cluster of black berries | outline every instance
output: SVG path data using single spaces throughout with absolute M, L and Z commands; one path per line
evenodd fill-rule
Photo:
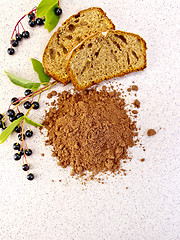
M 12 39 L 10 42 L 11 46 L 7 51 L 9 55 L 13 55 L 15 51 L 13 47 L 17 47 L 19 42 L 23 38 L 27 39 L 28 37 L 29 39 L 30 34 L 29 32 L 24 30 L 22 33 L 23 34 L 18 33 L 15 35 L 15 39 Z M 36 19 L 35 13 L 31 12 L 28 14 L 29 22 L 28 21 L 29 25 L 29 26 L 34 27 L 35 25 L 39 25 L 39 26 L 44 24 L 45 23 L 45 19 L 37 18 Z M 20 22 L 19 22 L 16 27 L 18 26 Z
M 14 156 L 14 160 L 18 161 L 19 160 L 20 160 L 22 156 L 29 156 L 32 154 L 32 150 L 28 148 L 27 149 L 23 149 L 20 143 L 14 143 L 13 145 L 13 149 L 16 150 L 18 150 L 18 153 L 15 153 Z M 22 133 L 22 129 L 21 126 L 16 126 L 14 129 L 15 132 L 18 133 L 18 137 L 19 141 L 24 141 L 26 137 L 28 138 L 32 137 L 33 133 L 33 131 L 31 130 L 27 130 L 24 135 L 23 131 Z M 16 115 L 15 112 L 13 109 L 9 109 L 6 114 L 9 118 L 9 121 L 13 122 L 15 120 L 25 115 L 24 114 L 23 112 L 18 112 Z M 34 109 L 38 109 L 39 107 L 39 103 L 35 101 L 31 103 L 30 101 L 26 101 L 25 103 L 24 101 L 24 107 L 25 109 L 29 109 L 31 107 Z M 6 128 L 5 123 L 6 122 L 1 120 L 3 120 L 3 116 L 4 115 L 0 114 L 0 128 L 2 128 L 4 130 Z M 11 99 L 11 104 L 13 105 L 17 105 L 21 101 L 17 98 L 15 97 Z M 31 96 L 34 93 L 29 89 L 27 89 L 24 94 L 27 97 Z M 29 164 L 23 164 L 22 168 L 24 171 L 28 171 L 29 169 Z M 27 176 L 28 181 L 29 180 L 33 180 L 34 179 L 34 175 L 31 173 L 30 172 Z
M 44 24 L 45 23 L 45 19 L 40 18 L 36 18 L 35 12 L 34 14 L 33 12 L 28 14 L 29 22 L 28 23 L 30 27 L 34 27 L 35 25 L 39 25 L 40 26 Z

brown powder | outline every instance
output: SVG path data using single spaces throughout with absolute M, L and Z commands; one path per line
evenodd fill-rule
M 125 103 L 124 99 L 120 98 L 120 93 L 113 91 L 108 93 L 104 87 L 100 92 L 94 89 L 72 94 L 66 91 L 58 95 L 56 106 L 50 108 L 46 114 L 43 124 L 46 127 L 48 140 L 46 142 L 47 145 L 53 145 L 53 156 L 57 158 L 58 164 L 64 168 L 68 166 L 72 167 L 71 175 L 77 174 L 81 176 L 85 174 L 87 170 L 94 176 L 100 172 L 105 172 L 109 171 L 115 173 L 126 170 L 121 168 L 123 160 L 128 158 L 127 153 L 127 149 L 135 145 L 134 136 L 137 135 L 135 122 L 132 123 L 125 109 Z
M 132 85 L 132 90 L 134 91 L 138 91 L 138 86 L 136 85 Z
M 148 137 L 149 136 L 152 136 L 156 134 L 156 131 L 153 129 L 149 129 L 147 132 Z
M 133 104 L 134 104 L 135 107 L 140 108 L 140 101 L 137 99 L 136 99 Z

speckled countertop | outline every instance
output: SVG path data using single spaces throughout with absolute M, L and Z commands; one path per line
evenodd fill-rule
M 26 174 L 21 169 L 21 163 L 13 160 L 13 154 L 12 145 L 16 138 L 14 134 L 7 142 L 0 146 L 0 239 L 5 240 L 11 239 L 16 240 L 95 240 L 175 240 L 180 239 L 179 217 L 180 213 L 179 203 L 180 199 L 179 157 L 180 153 L 179 148 L 180 110 L 178 103 L 179 97 L 180 67 L 180 43 L 179 39 L 180 33 L 180 6 L 178 0 L 151 0 L 96 0 L 92 1 L 82 0 L 69 0 L 60 2 L 64 13 L 59 24 L 71 15 L 82 9 L 92 6 L 101 6 L 115 24 L 117 29 L 137 33 L 145 39 L 148 47 L 147 54 L 148 66 L 145 71 L 131 74 L 117 80 L 121 82 L 123 88 L 127 89 L 134 80 L 139 87 L 138 98 L 141 102 L 141 107 L 138 118 L 138 124 L 141 128 L 140 134 L 142 144 L 146 145 L 146 153 L 136 147 L 131 149 L 132 161 L 124 166 L 132 171 L 124 177 L 118 176 L 109 178 L 104 185 L 92 181 L 85 186 L 77 181 L 68 178 L 69 170 L 63 170 L 58 167 L 55 160 L 51 156 L 50 148 L 44 146 L 44 137 L 36 130 L 33 138 L 28 141 L 34 153 L 29 159 L 35 178 L 32 182 L 26 181 Z M 15 55 L 11 57 L 6 53 L 10 36 L 14 25 L 21 16 L 36 5 L 39 1 L 22 0 L 12 1 L 1 0 L 0 23 L 1 32 L 0 39 L 0 111 L 5 111 L 11 98 L 15 96 L 22 96 L 24 90 L 10 83 L 4 73 L 4 69 L 25 78 L 33 80 L 38 79 L 31 66 L 30 57 L 41 60 L 43 50 L 51 34 L 46 31 L 42 27 L 31 29 L 31 38 L 21 43 Z M 41 109 L 33 115 L 34 120 L 39 121 L 45 110 L 46 94 L 40 99 Z M 158 131 L 157 135 L 150 138 L 146 137 L 146 130 L 152 127 Z M 61 91 L 65 88 L 59 84 L 54 89 Z M 134 97 L 128 97 L 127 102 L 131 102 Z M 143 163 L 139 160 L 143 157 L 147 160 Z M 69 84 L 65 89 L 73 87 Z M 43 158 L 40 153 L 46 153 Z

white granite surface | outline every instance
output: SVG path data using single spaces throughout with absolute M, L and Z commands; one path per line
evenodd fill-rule
M 179 115 L 180 49 L 180 4 L 178 0 L 96 0 L 91 1 L 85 0 L 69 0 L 60 2 L 64 13 L 59 24 L 71 15 L 82 9 L 92 6 L 99 6 L 103 8 L 115 24 L 117 29 L 137 33 L 145 39 L 148 47 L 147 54 L 148 66 L 145 71 L 131 74 L 118 80 L 125 90 L 134 81 L 139 87 L 138 98 L 141 102 L 141 107 L 138 119 L 138 124 L 141 128 L 140 134 L 143 143 L 146 147 L 146 153 L 136 148 L 131 149 L 133 160 L 124 167 L 131 170 L 126 177 L 109 177 L 104 185 L 92 181 L 85 187 L 75 180 L 68 179 L 69 170 L 64 170 L 56 166 L 56 161 L 51 156 L 50 148 L 44 146 L 44 140 L 41 134 L 35 129 L 33 138 L 28 140 L 34 154 L 28 158 L 36 178 L 31 182 L 26 180 L 26 174 L 21 169 L 22 163 L 13 161 L 13 154 L 12 145 L 16 138 L 15 134 L 5 143 L 0 146 L 0 239 L 5 240 L 105 240 L 180 240 L 180 210 L 179 206 L 180 196 L 179 163 L 180 147 L 179 134 Z M 31 66 L 30 57 L 41 60 L 43 50 L 51 34 L 41 27 L 30 29 L 31 38 L 22 42 L 14 56 L 9 56 L 6 51 L 9 46 L 9 39 L 14 25 L 21 16 L 36 5 L 40 1 L 22 0 L 1 0 L 0 23 L 0 112 L 5 111 L 11 98 L 15 96 L 23 96 L 24 90 L 10 83 L 4 73 L 4 69 L 25 78 L 33 80 L 38 79 Z M 40 99 L 41 109 L 32 115 L 37 122 L 44 113 L 45 109 L 46 93 Z M 158 131 L 157 135 L 149 138 L 145 135 L 148 128 L 153 128 Z M 64 87 L 60 84 L 54 88 L 60 92 Z M 134 97 L 129 97 L 126 102 L 131 102 Z M 143 163 L 139 160 L 143 157 L 147 160 Z M 40 156 L 43 151 L 44 157 Z M 65 88 L 73 87 L 70 85 Z

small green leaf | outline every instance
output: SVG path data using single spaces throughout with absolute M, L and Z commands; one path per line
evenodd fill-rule
M 0 144 L 4 143 L 12 132 L 13 132 L 14 128 L 20 124 L 20 123 L 24 118 L 24 116 L 21 117 L 14 121 L 1 133 L 0 138 Z
M 43 127 L 43 125 L 41 124 L 39 124 L 33 121 L 26 116 L 25 115 L 25 120 L 27 123 L 36 127 Z
M 37 17 L 43 17 L 47 14 L 46 13 L 50 7 L 51 7 L 55 4 L 58 3 L 58 0 L 42 0 L 38 6 L 37 9 Z
M 31 89 L 33 88 L 38 89 L 40 85 L 40 83 L 35 82 L 22 78 L 21 78 L 10 73 L 5 71 L 5 72 L 9 78 L 12 83 L 19 86 L 27 89 Z
M 41 62 L 35 59 L 31 58 L 32 63 L 34 71 L 37 72 L 39 78 L 41 83 L 45 83 L 49 82 L 50 81 L 50 77 L 46 74 L 45 75 L 44 69 Z M 47 84 L 43 84 L 45 85 Z
M 45 27 L 49 32 L 53 30 L 55 28 L 59 21 L 60 17 L 61 16 L 57 16 L 55 13 L 55 8 L 59 7 L 58 6 L 58 2 L 57 1 L 54 5 L 49 8 L 45 15 Z

